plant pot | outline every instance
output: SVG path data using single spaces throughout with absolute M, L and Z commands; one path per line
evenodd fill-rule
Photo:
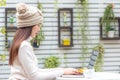
M 10 48 L 12 44 L 12 41 L 10 40 L 8 40 L 6 44 L 6 48 Z
M 66 46 L 70 46 L 70 39 L 63 39 L 62 41 L 62 45 Z
M 34 42 L 33 45 L 34 48 L 38 48 L 39 46 L 38 47 L 37 42 Z
M 114 38 L 114 31 L 108 31 L 108 35 L 106 35 L 110 38 Z

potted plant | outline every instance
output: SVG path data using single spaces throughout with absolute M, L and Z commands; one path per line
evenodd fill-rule
M 115 29 L 111 27 L 108 32 L 107 36 L 110 38 L 114 38 L 115 30 Z
M 67 26 L 67 13 L 65 12 L 63 12 L 63 22 L 64 26 Z
M 77 34 L 78 42 L 81 47 L 81 54 L 80 58 L 82 61 L 82 67 L 85 67 L 86 58 L 87 54 L 89 54 L 88 42 L 90 41 L 89 36 L 90 33 L 89 32 L 88 20 L 88 16 L 89 10 L 88 12 L 88 7 L 89 3 L 88 5 L 88 0 L 77 0 L 76 4 L 77 4 L 78 9 L 77 10 L 77 17 L 78 27 Z M 81 41 L 82 39 L 82 43 Z
M 104 52 L 105 50 L 103 45 L 101 44 L 99 44 L 92 49 L 95 50 L 99 52 L 98 56 L 96 60 L 96 62 L 94 68 L 96 72 L 101 71 L 103 71 L 103 67 L 104 59 Z
M 9 21 L 10 25 L 9 26 L 13 27 L 15 22 L 15 18 L 12 14 L 10 17 L 9 15 Z
M 113 37 L 114 37 L 115 25 L 116 20 L 115 17 L 113 10 L 114 5 L 112 4 L 108 4 L 106 8 L 105 9 L 104 14 L 101 20 L 101 24 L 104 28 L 105 33 L 107 37 Z M 110 31 L 110 32 L 109 33 L 109 31 Z M 112 36 L 110 36 L 110 35 L 111 35 Z
M 44 40 L 44 34 L 41 28 L 40 32 L 36 35 L 36 37 L 31 40 L 31 45 L 32 43 L 33 47 L 38 48 L 43 40 Z
M 44 64 L 45 68 L 55 68 L 59 66 L 60 64 L 59 58 L 55 56 L 50 56 L 46 58 L 45 59 L 45 63 Z

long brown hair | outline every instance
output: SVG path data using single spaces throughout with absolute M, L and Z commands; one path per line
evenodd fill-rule
M 13 65 L 13 63 L 18 54 L 18 52 L 21 42 L 25 40 L 30 37 L 32 30 L 32 26 L 27 27 L 19 28 L 16 32 L 15 36 L 14 36 L 12 45 L 10 50 L 9 61 L 9 65 Z

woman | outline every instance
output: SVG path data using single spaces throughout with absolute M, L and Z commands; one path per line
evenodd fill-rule
M 19 3 L 17 6 L 16 10 L 17 10 L 16 16 L 17 18 L 17 25 L 18 29 L 14 37 L 10 52 L 9 63 L 11 66 L 11 75 L 9 79 L 10 80 L 53 80 L 56 78 L 54 77 L 60 76 L 64 74 L 64 75 L 71 74 L 79 74 L 79 73 L 76 69 L 70 68 L 61 68 L 45 69 L 39 69 L 37 65 L 38 64 L 37 59 L 33 51 L 33 49 L 30 43 L 31 39 L 35 37 L 36 35 L 40 30 L 40 25 L 38 24 L 41 24 L 43 20 L 42 14 L 40 10 L 32 6 L 27 5 L 23 3 Z

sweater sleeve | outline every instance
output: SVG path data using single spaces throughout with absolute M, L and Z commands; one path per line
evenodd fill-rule
M 56 78 L 54 77 L 60 76 L 64 73 L 62 69 L 63 68 L 59 68 L 47 69 L 39 69 L 38 66 L 37 66 L 33 56 L 34 55 L 33 51 L 30 46 L 25 45 L 21 47 L 20 46 L 18 56 L 20 63 L 21 63 L 24 70 L 28 76 L 29 80 L 53 80 Z

